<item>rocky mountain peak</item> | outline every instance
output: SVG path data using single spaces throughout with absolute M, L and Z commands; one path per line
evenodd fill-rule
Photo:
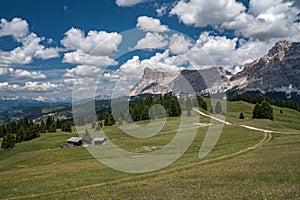
M 138 94 L 149 93 L 155 94 L 164 93 L 168 93 L 171 91 L 171 87 L 172 81 L 175 77 L 175 75 L 173 75 L 168 72 L 166 72 L 162 70 L 152 69 L 148 67 L 144 69 L 144 73 L 140 81 L 131 89 L 130 94 L 132 96 L 134 96 Z
M 232 77 L 231 79 L 240 89 L 243 88 L 248 91 L 256 90 L 271 91 L 284 90 L 291 85 L 299 89 L 300 83 L 300 46 L 300 42 L 292 42 L 283 40 L 276 43 L 269 51 L 266 55 L 259 59 L 249 64 L 246 64 L 244 69 L 240 72 Z M 240 82 L 244 82 L 244 85 L 239 84 Z
M 269 50 L 267 54 L 251 63 L 245 65 L 242 71 L 234 75 L 222 67 L 216 67 L 200 70 L 184 70 L 176 74 L 172 74 L 159 70 L 147 68 L 144 70 L 144 74 L 142 78 L 132 90 L 131 95 L 146 93 L 150 93 L 155 94 L 172 92 L 176 94 L 189 93 L 193 92 L 200 93 L 232 90 L 245 91 L 258 91 L 262 92 L 275 91 L 290 91 L 292 89 L 300 94 L 300 42 L 292 42 L 284 40 L 278 42 Z
M 218 67 L 218 71 L 223 75 L 226 77 L 231 77 L 233 74 L 229 71 L 222 67 Z
M 189 93 L 195 92 L 200 93 L 208 89 L 214 88 L 214 90 L 220 90 L 219 86 L 222 87 L 225 85 L 221 83 L 226 83 L 233 74 L 222 67 L 213 67 L 208 69 L 198 70 L 183 70 L 179 73 L 173 74 L 159 70 L 147 68 L 145 68 L 142 78 L 135 86 L 131 91 L 130 94 L 132 96 L 139 94 L 148 93 L 153 94 L 157 94 L 173 92 L 176 94 Z
M 292 43 L 292 42 L 284 40 L 277 42 L 269 51 L 267 55 L 262 58 L 263 61 L 270 62 L 277 62 L 281 61 L 284 56 L 285 56 L 286 52 L 288 52 Z
M 261 58 L 256 60 L 251 63 L 245 64 L 245 68 L 251 68 L 256 65 L 258 64 L 261 66 L 268 65 L 266 64 L 280 62 L 288 51 L 289 51 L 292 44 L 292 42 L 286 40 L 282 40 L 275 43 L 275 44 L 269 51 L 266 55 Z M 250 69 L 245 69 L 248 70 Z
M 166 72 L 161 70 L 153 69 L 146 67 L 144 70 L 143 79 L 154 80 L 159 80 L 172 76 L 170 73 Z

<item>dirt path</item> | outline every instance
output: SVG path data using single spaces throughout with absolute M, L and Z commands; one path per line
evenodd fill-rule
M 201 115 L 204 116 L 205 116 L 209 118 L 211 118 L 219 122 L 223 123 L 227 125 L 233 125 L 229 122 L 227 122 L 221 119 L 219 119 L 213 116 L 205 114 L 205 113 L 195 108 L 192 109 Z
M 210 115 L 208 115 L 201 111 L 195 108 L 193 108 L 193 110 L 203 116 L 205 116 L 215 120 L 219 122 L 223 123 L 227 125 L 233 125 L 232 123 L 224 121 L 225 120 L 219 119 Z M 237 126 L 243 127 L 247 129 L 254 130 L 266 133 L 281 133 L 279 132 L 278 132 L 270 130 L 262 129 L 246 125 L 239 125 Z
M 187 165 L 180 167 L 173 168 L 151 173 L 133 176 L 125 178 L 118 180 L 112 181 L 96 184 L 89 185 L 73 188 L 42 193 L 20 196 L 8 198 L 6 198 L 7 200 L 18 199 L 29 199 L 42 196 L 47 196 L 61 193 L 68 192 L 83 190 L 91 188 L 106 186 L 110 185 L 121 184 L 128 181 L 132 181 L 137 179 L 141 179 L 150 178 L 153 176 L 158 175 L 168 174 L 184 170 L 187 170 L 196 166 L 207 164 L 209 164 L 223 160 L 228 159 L 244 154 L 257 148 L 260 147 L 271 140 L 272 138 L 272 133 L 276 133 L 274 131 L 266 130 L 253 127 L 244 125 L 238 125 L 240 126 L 249 129 L 259 131 L 264 133 L 264 138 L 259 142 L 253 146 L 251 147 L 246 148 L 234 153 L 222 156 L 216 158 L 210 159 Z M 201 115 L 208 117 L 225 124 L 229 125 L 233 125 L 233 124 L 206 114 L 202 112 L 197 109 L 194 108 L 192 109 Z

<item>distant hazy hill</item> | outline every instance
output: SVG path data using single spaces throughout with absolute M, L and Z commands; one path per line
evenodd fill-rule
M 62 120 L 73 119 L 72 107 L 71 103 L 65 102 L 42 102 L 34 100 L 0 100 L 0 108 L 1 106 L 0 115 L 0 125 L 6 123 L 26 118 L 37 120 L 44 119 L 49 115 L 53 116 Z M 95 109 L 97 113 L 104 111 L 110 108 L 110 100 L 95 100 Z M 82 103 L 82 105 L 84 104 L 86 103 Z M 90 102 L 85 102 L 88 103 Z

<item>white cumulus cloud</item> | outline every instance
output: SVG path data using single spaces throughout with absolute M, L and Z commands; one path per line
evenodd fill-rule
M 0 89 L 2 92 L 7 91 L 13 91 L 20 90 L 21 86 L 20 88 L 20 85 L 14 84 L 10 84 L 7 82 L 0 82 Z
M 144 31 L 149 32 L 147 31 L 156 32 L 164 32 L 169 30 L 167 25 L 162 25 L 159 19 L 155 19 L 151 17 L 145 16 L 141 16 L 137 18 L 137 23 L 136 27 L 143 30 Z
M 14 73 L 14 69 L 12 68 L 0 68 L 0 76 L 3 75 L 10 75 Z
M 41 72 L 35 72 L 37 71 L 30 72 L 26 70 L 18 69 L 14 71 L 14 77 L 18 79 L 27 79 L 25 78 L 32 79 L 46 79 L 47 77 L 46 75 Z
M 61 40 L 61 44 L 66 48 L 68 52 L 64 54 L 63 63 L 69 63 L 77 65 L 89 65 L 106 66 L 118 64 L 110 56 L 112 53 L 117 51 L 118 47 L 122 40 L 122 36 L 115 32 L 110 33 L 103 31 L 89 31 L 86 37 L 84 32 L 78 29 L 72 28 L 65 33 L 65 37 Z
M 185 38 L 183 35 L 179 34 L 173 34 L 170 39 L 170 41 L 169 48 L 171 52 L 176 54 L 183 53 L 187 52 L 188 50 L 192 45 L 191 41 Z
M 17 47 L 11 51 L 0 51 L 0 66 L 8 67 L 9 66 L 18 65 L 22 65 L 31 63 L 35 58 L 39 58 L 44 60 L 46 59 L 55 58 L 59 56 L 58 49 L 54 48 L 46 48 L 42 45 L 39 43 L 44 40 L 35 34 L 31 33 L 21 40 L 22 42 L 22 46 L 18 47 Z
M 115 2 L 118 6 L 123 7 L 131 7 L 140 3 L 142 3 L 147 1 L 149 0 L 116 0 Z
M 61 86 L 50 82 L 45 82 L 41 83 L 37 82 L 26 82 L 23 88 L 26 90 L 35 91 L 48 91 L 57 89 Z
M 11 51 L 6 51 L 0 50 L 0 66 L 4 67 L 8 67 L 18 65 L 23 65 L 31 63 L 35 59 L 41 59 L 45 60 L 46 59 L 55 58 L 59 56 L 59 49 L 51 47 L 52 48 L 47 48 L 40 43 L 46 39 L 42 37 L 38 37 L 35 33 L 28 33 L 28 24 L 26 21 L 19 18 L 15 18 L 10 22 L 6 21 L 5 19 L 1 19 L 0 30 L 0 37 L 5 36 L 11 36 L 22 44 Z
M 12 68 L 0 68 L 0 76 L 3 75 L 7 75 L 13 77 L 17 79 L 46 79 L 47 77 L 46 75 L 39 71 L 29 71 L 21 69 L 16 69 L 16 70 Z
M 44 83 L 37 82 L 33 82 L 29 81 L 31 82 L 26 82 L 23 86 L 18 84 L 10 84 L 7 82 L 0 82 L 0 90 L 4 91 L 5 92 L 16 92 L 20 91 L 25 92 L 48 92 L 56 90 L 59 88 L 61 88 L 61 85 L 52 83 L 50 82 L 42 82 Z
M 300 9 L 294 6 L 293 7 L 293 2 L 278 0 L 269 0 L 263 1 L 255 0 L 251 0 L 249 6 L 249 12 L 243 12 L 239 15 L 232 21 L 225 22 L 220 26 L 227 29 L 234 30 L 237 36 L 241 35 L 245 37 L 250 38 L 258 39 L 262 41 L 272 40 L 275 42 L 281 39 L 298 40 L 300 39 L 299 33 L 300 31 L 300 23 L 295 21 L 300 19 L 298 15 L 300 13 Z
M 101 70 L 99 67 L 86 65 L 79 65 L 74 68 L 70 69 L 66 69 L 67 73 L 64 74 L 64 77 L 70 78 L 83 77 L 99 77 Z
M 117 84 L 112 86 L 112 90 L 114 89 L 116 91 L 115 94 L 120 95 L 128 95 L 129 92 L 140 79 L 142 76 L 145 68 L 158 69 L 156 70 L 165 71 L 173 74 L 177 73 L 181 70 L 185 68 L 181 67 L 186 61 L 179 57 L 170 55 L 170 51 L 168 49 L 162 53 L 157 53 L 149 59 L 140 60 L 139 56 L 134 56 L 121 66 L 118 70 L 105 74 L 105 78 L 110 80 Z
M 245 6 L 241 3 L 239 3 L 234 0 L 211 1 L 203 0 L 189 0 L 191 1 L 180 0 L 172 9 L 170 13 L 172 15 L 177 15 L 181 21 L 185 24 L 189 25 L 193 25 L 197 27 L 204 27 L 208 25 L 219 25 L 224 22 L 229 21 L 233 19 L 237 16 L 243 11 L 246 10 Z
M 65 63 L 69 63 L 77 65 L 94 65 L 103 67 L 104 66 L 116 65 L 117 63 L 116 61 L 108 56 L 96 56 L 88 54 L 85 53 L 80 50 L 77 50 L 77 51 L 65 53 L 62 62 Z
M 92 98 L 94 97 L 94 93 L 96 89 L 99 84 L 100 76 L 103 72 L 103 69 L 100 67 L 89 65 L 79 65 L 74 68 L 70 69 L 66 69 L 66 73 L 63 76 L 65 85 L 69 87 L 73 92 L 73 100 Z
M 162 35 L 157 33 L 147 32 L 144 38 L 140 39 L 137 43 L 134 48 L 137 49 L 161 49 L 167 46 L 168 45 L 168 41 L 167 38 Z
M 234 66 L 241 66 L 254 60 L 259 58 L 267 53 L 268 49 L 272 47 L 273 43 L 268 43 L 256 40 L 246 40 L 235 38 L 230 39 L 225 36 L 213 36 L 207 32 L 203 32 L 200 36 L 196 43 L 191 47 L 189 51 L 181 55 L 187 60 L 195 67 L 198 68 L 205 67 L 222 66 L 230 70 Z
M 119 34 L 115 32 L 110 33 L 103 31 L 89 31 L 87 35 L 85 36 L 84 32 L 80 30 L 75 28 L 71 28 L 65 33 L 65 37 L 61 40 L 61 44 L 67 48 L 69 50 L 80 50 L 88 54 L 91 54 L 99 56 L 99 55 L 103 56 L 104 55 L 110 55 L 113 51 L 117 51 L 118 47 L 122 40 L 122 36 Z
M 1 19 L 0 28 L 0 37 L 7 36 L 13 36 L 16 40 L 20 40 L 29 34 L 28 25 L 28 23 L 20 18 L 15 18 L 10 21 L 10 22 L 5 19 Z

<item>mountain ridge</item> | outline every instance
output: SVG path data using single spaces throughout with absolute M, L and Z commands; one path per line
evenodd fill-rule
M 251 91 L 259 91 L 260 93 L 273 92 L 284 92 L 288 93 L 295 92 L 300 94 L 300 42 L 292 42 L 285 40 L 275 42 L 275 45 L 270 49 L 266 55 L 250 63 L 244 65 L 244 69 L 236 74 L 231 73 L 223 67 L 216 67 L 200 70 L 183 70 L 173 76 L 166 72 L 146 68 L 142 79 L 134 86 L 130 92 L 131 96 L 148 93 L 153 94 L 172 92 L 177 95 L 188 93 L 196 93 L 200 94 L 232 91 L 233 90 L 239 93 Z M 159 74 L 163 75 L 155 80 L 155 78 Z M 167 81 L 162 77 L 168 76 Z

